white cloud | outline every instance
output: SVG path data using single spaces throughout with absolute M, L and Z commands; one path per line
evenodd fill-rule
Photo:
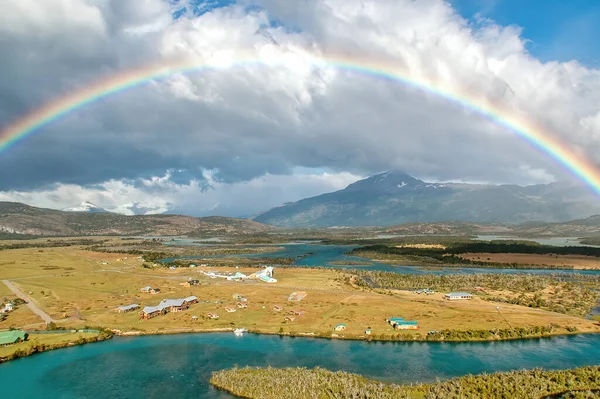
M 167 172 L 164 176 L 156 176 L 136 182 L 120 180 L 112 180 L 90 187 L 68 184 L 61 184 L 38 191 L 30 192 L 9 191 L 0 193 L 0 201 L 8 201 L 23 202 L 34 206 L 58 209 L 70 207 L 88 201 L 109 211 L 131 215 L 136 213 L 155 214 L 171 211 L 202 216 L 220 214 L 239 216 L 250 216 L 287 202 L 295 200 L 304 195 L 316 195 L 323 192 L 341 189 L 361 177 L 347 173 L 339 173 L 301 174 L 293 176 L 279 175 L 266 175 L 246 181 L 230 184 L 214 180 L 214 171 L 204 171 L 205 181 L 193 180 L 186 184 L 176 184 L 171 179 L 171 172 Z

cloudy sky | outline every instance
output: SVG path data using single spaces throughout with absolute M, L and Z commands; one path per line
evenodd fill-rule
M 477 98 L 494 100 L 518 110 L 590 161 L 600 164 L 600 49 L 596 43 L 600 33 L 600 3 L 591 1 L 521 0 L 220 0 L 0 0 L 0 129 L 42 105 L 121 72 L 192 58 L 226 63 L 242 53 L 265 62 L 172 75 L 105 98 L 70 113 L 0 154 L 0 199 L 59 209 L 87 200 L 114 212 L 173 212 L 200 215 L 249 216 L 286 202 L 342 188 L 359 178 L 394 168 L 426 180 L 529 184 L 572 179 L 557 162 L 506 129 L 445 99 L 381 78 L 365 75 L 317 62 L 328 53 L 349 54 L 355 60 L 379 60 L 408 69 L 410 73 L 463 89 Z M 272 64 L 273 57 L 292 61 Z

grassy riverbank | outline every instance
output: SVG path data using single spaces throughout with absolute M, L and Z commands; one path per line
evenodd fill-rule
M 400 385 L 383 383 L 365 378 L 359 375 L 339 371 L 333 372 L 320 368 L 311 369 L 301 368 L 239 368 L 214 372 L 210 382 L 215 386 L 237 396 L 250 399 L 284 399 L 345 398 L 396 399 L 400 398 L 415 399 L 444 399 L 467 398 L 473 399 L 504 398 L 518 399 L 576 397 L 580 398 L 595 397 L 600 389 L 600 367 L 593 366 L 568 370 L 546 371 L 539 369 L 496 373 L 473 376 L 469 375 L 433 384 Z
M 65 331 L 64 333 L 48 334 L 30 334 L 27 341 L 17 343 L 12 345 L 0 347 L 0 363 L 34 354 L 67 347 L 89 343 L 103 341 L 112 338 L 113 334 L 109 331 L 102 331 L 98 333 L 79 332 L 75 333 Z

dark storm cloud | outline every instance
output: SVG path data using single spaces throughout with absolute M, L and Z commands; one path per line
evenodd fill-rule
M 245 66 L 177 75 L 111 96 L 82 108 L 48 126 L 0 156 L 0 191 L 32 191 L 58 184 L 80 185 L 92 189 L 112 180 L 121 180 L 136 197 L 152 177 L 169 175 L 163 185 L 154 185 L 151 193 L 158 198 L 165 187 L 194 186 L 194 190 L 206 190 L 211 184 L 224 190 L 228 183 L 240 187 L 264 175 L 291 175 L 297 166 L 363 175 L 399 168 L 422 178 L 528 183 L 564 177 L 562 167 L 512 133 L 444 99 L 386 80 L 328 68 L 314 70 L 297 59 L 285 68 Z M 600 129 L 599 99 L 600 73 L 571 64 L 543 64 L 526 54 L 518 30 L 491 25 L 474 32 L 445 2 L 314 0 L 302 3 L 260 0 L 261 9 L 233 6 L 173 20 L 169 3 L 161 0 L 136 1 L 26 0 L 3 3 L 0 15 L 0 125 L 5 125 L 52 99 L 123 70 L 190 55 L 205 57 L 250 49 L 258 54 L 296 54 L 304 50 L 351 52 L 357 58 L 379 56 L 450 85 L 466 87 L 477 96 L 502 101 L 561 134 L 563 140 L 580 146 L 593 158 L 600 152 L 594 133 Z M 222 201 L 213 197 L 207 209 Z M 160 202 L 161 209 L 173 200 Z M 204 173 L 212 173 L 209 184 Z

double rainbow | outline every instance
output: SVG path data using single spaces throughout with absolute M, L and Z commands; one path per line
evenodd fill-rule
M 535 123 L 519 115 L 516 111 L 484 100 L 459 88 L 450 86 L 430 79 L 422 75 L 416 75 L 401 67 L 385 62 L 371 62 L 348 56 L 321 55 L 317 57 L 304 57 L 302 61 L 314 67 L 329 67 L 370 76 L 389 79 L 420 90 L 437 95 L 475 112 L 512 131 L 551 157 L 600 195 L 600 171 L 587 160 L 577 155 L 564 143 L 557 140 Z M 187 60 L 148 66 L 117 74 L 104 80 L 68 94 L 37 109 L 5 127 L 0 132 L 0 154 L 26 138 L 66 115 L 103 98 L 117 94 L 155 80 L 160 80 L 178 74 L 256 65 L 288 65 L 289 60 L 279 60 L 275 57 L 264 58 L 256 55 L 245 57 L 239 54 L 219 62 L 212 60 Z

